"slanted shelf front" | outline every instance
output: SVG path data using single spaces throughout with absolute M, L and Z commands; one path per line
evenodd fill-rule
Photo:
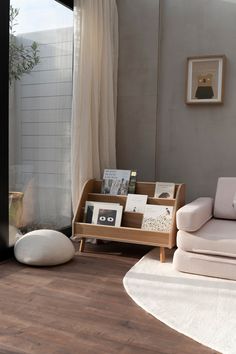
M 80 249 L 81 253 L 84 249 L 86 238 L 91 238 L 139 244 L 154 246 L 159 246 L 161 251 L 160 256 L 161 261 L 165 261 L 165 248 L 173 248 L 176 244 L 176 235 L 177 231 L 176 224 L 176 212 L 180 207 L 184 205 L 185 199 L 185 184 L 175 184 L 175 198 L 171 199 L 161 198 L 154 198 L 155 186 L 155 182 L 136 182 L 136 194 L 143 194 L 148 195 L 147 203 L 149 204 L 173 206 L 172 223 L 170 232 L 160 232 L 144 230 L 141 228 L 142 222 L 143 214 L 139 213 L 123 211 L 121 227 L 117 227 L 107 226 L 84 223 L 84 214 L 85 204 L 87 200 L 101 202 L 120 203 L 125 210 L 125 207 L 127 196 L 121 195 L 100 194 L 102 181 L 100 180 L 91 179 L 86 182 L 83 189 L 82 194 L 75 213 L 72 224 L 72 233 L 74 237 L 81 237 Z

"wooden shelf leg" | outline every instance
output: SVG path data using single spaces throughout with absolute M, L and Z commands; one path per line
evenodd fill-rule
M 81 238 L 79 249 L 80 252 L 83 252 L 84 251 L 85 243 L 85 238 Z
M 165 262 L 165 248 L 164 247 L 160 247 L 160 261 L 161 263 Z

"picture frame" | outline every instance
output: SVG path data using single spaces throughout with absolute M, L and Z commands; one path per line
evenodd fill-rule
M 222 104 L 224 97 L 224 85 L 225 73 L 226 55 L 209 55 L 211 56 L 187 57 L 187 68 L 186 91 L 186 104 Z

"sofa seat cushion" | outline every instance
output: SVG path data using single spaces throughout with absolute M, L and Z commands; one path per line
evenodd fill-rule
M 210 219 L 202 228 L 195 232 L 190 233 L 182 230 L 178 231 L 177 236 L 177 246 L 182 250 L 191 252 L 215 255 L 226 256 L 236 258 L 236 221 L 228 220 Z
M 26 234 L 16 241 L 14 248 L 15 257 L 19 262 L 30 265 L 39 266 L 51 266 L 61 264 L 66 262 L 72 259 L 75 253 L 75 249 L 70 239 L 60 232 L 52 230 L 41 229 L 33 231 Z
M 182 251 L 181 249 L 177 249 L 174 254 L 173 261 L 173 265 L 176 270 L 183 272 L 195 274 L 228 279 L 232 280 L 236 280 L 236 258 L 231 258 L 216 256 L 212 256 Z

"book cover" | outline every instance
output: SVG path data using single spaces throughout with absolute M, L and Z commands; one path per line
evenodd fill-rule
M 174 198 L 175 185 L 174 183 L 160 182 L 156 182 L 156 184 L 154 196 L 156 198 L 165 198 L 167 199 Z
M 128 194 L 134 194 L 135 192 L 137 177 L 137 170 L 131 170 L 130 179 L 129 181 Z
M 102 184 L 101 193 L 105 194 L 116 195 L 126 195 L 128 194 L 128 190 L 130 178 L 131 171 L 129 170 L 106 169 L 105 169 L 104 171 Z
M 97 205 L 101 207 L 109 207 L 113 206 L 115 207 L 121 205 L 118 203 L 100 202 L 90 201 L 86 201 L 85 205 L 84 216 L 84 222 L 87 223 L 92 223 L 93 212 L 94 210 L 94 206 Z
M 147 204 L 145 208 L 143 220 L 142 225 L 142 229 L 148 230 L 150 231 L 169 232 L 171 228 L 172 223 L 173 207 L 171 206 L 155 205 Z
M 144 213 L 145 208 L 148 196 L 147 195 L 135 194 L 128 194 L 126 202 L 125 211 L 133 212 Z
M 94 205 L 93 215 L 92 220 L 92 224 L 100 225 L 111 226 L 119 227 L 121 224 L 121 220 L 122 216 L 123 206 L 120 205 L 116 206 L 109 206 L 103 207 L 98 205 Z

